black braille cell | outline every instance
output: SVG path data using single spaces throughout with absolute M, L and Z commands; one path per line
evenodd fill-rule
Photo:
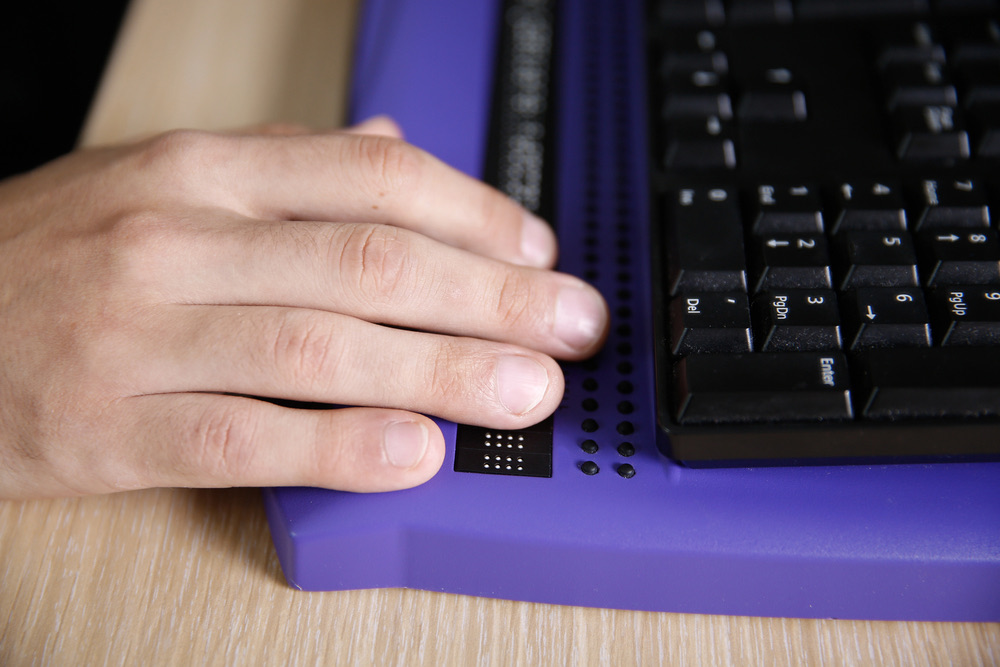
M 581 464 L 580 468 L 583 473 L 591 476 L 597 474 L 600 470 L 599 466 L 595 462 L 591 461 L 586 461 Z
M 620 401 L 617 407 L 619 413 L 624 414 L 631 414 L 634 410 L 634 406 L 631 401 Z
M 634 445 L 630 442 L 623 442 L 618 446 L 617 450 L 620 455 L 624 457 L 630 457 L 634 455 L 636 450 Z
M 622 394 L 627 395 L 632 393 L 634 389 L 633 385 L 630 381 L 624 380 L 619 382 L 617 386 L 617 391 Z
M 619 374 L 626 375 L 633 373 L 633 366 L 631 362 L 625 361 L 621 361 L 617 366 L 617 370 Z
M 585 432 L 592 433 L 598 430 L 599 426 L 598 422 L 594 419 L 588 418 L 583 421 L 581 425 L 581 429 Z
M 621 465 L 617 467 L 617 471 L 620 476 L 627 479 L 634 477 L 636 473 L 634 466 L 626 463 Z
M 585 411 L 592 412 L 596 411 L 599 407 L 598 401 L 592 398 L 587 398 L 582 402 L 582 406 Z
M 588 454 L 595 454 L 599 450 L 599 446 L 595 441 L 591 439 L 587 439 L 582 442 L 580 446 L 582 450 Z
M 624 435 L 630 435 L 635 432 L 634 426 L 632 422 L 628 421 L 622 421 L 617 426 L 617 430 L 619 434 Z
M 584 379 L 582 384 L 583 388 L 587 391 L 596 391 L 599 385 L 596 379 L 591 378 Z

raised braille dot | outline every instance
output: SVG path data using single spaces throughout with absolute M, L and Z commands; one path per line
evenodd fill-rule
M 584 461 L 580 467 L 581 471 L 588 475 L 596 475 L 600 470 L 599 466 L 595 462 L 591 461 Z
M 618 373 L 625 375 L 632 373 L 634 369 L 632 363 L 627 361 L 622 361 L 617 365 L 617 369 Z
M 585 378 L 582 383 L 583 388 L 587 391 L 594 391 L 599 387 L 597 380 L 593 378 Z
M 634 389 L 632 382 L 624 380 L 617 384 L 617 391 L 622 394 L 626 394 L 627 395 L 632 393 Z
M 598 430 L 599 426 L 598 422 L 596 420 L 588 418 L 583 421 L 581 425 L 581 429 L 585 432 L 592 433 Z
M 634 409 L 634 405 L 629 401 L 621 401 L 617 407 L 618 411 L 622 414 L 631 414 Z
M 580 446 L 583 451 L 589 454 L 593 454 L 597 452 L 599 448 L 598 444 L 592 439 L 587 439 L 582 442 Z
M 587 398 L 582 402 L 582 406 L 584 410 L 589 412 L 593 412 L 597 410 L 599 406 L 598 402 L 592 398 Z
M 631 435 L 634 431 L 634 426 L 632 422 L 626 421 L 622 421 L 617 426 L 617 430 L 619 434 L 624 435 Z
M 618 453 L 624 457 L 630 457 L 634 455 L 636 450 L 634 445 L 630 442 L 622 442 L 617 448 Z
M 634 467 L 630 464 L 625 463 L 617 467 L 617 471 L 620 476 L 627 479 L 635 476 L 636 472 Z

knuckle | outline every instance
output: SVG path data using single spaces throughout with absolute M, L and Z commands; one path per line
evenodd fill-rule
M 251 466 L 255 444 L 256 423 L 250 410 L 244 409 L 238 404 L 224 406 L 215 406 L 200 412 L 188 426 L 188 432 L 184 440 L 184 447 L 179 448 L 185 461 L 179 463 L 181 468 L 192 469 L 212 479 L 222 480 L 243 478 Z
M 357 139 L 359 158 L 358 164 L 364 165 L 363 173 L 370 177 L 370 183 L 379 198 L 394 198 L 413 190 L 423 170 L 424 159 L 418 149 L 402 141 L 386 137 L 364 136 Z
M 137 289 L 154 291 L 158 289 L 163 277 L 173 271 L 173 263 L 189 238 L 181 229 L 181 225 L 157 211 L 143 210 L 122 213 L 109 226 L 102 240 L 102 250 L 106 255 L 106 265 L 102 273 L 103 279 L 109 282 L 116 281 L 135 294 Z
M 358 297 L 364 304 L 380 306 L 393 302 L 405 292 L 410 280 L 412 250 L 409 238 L 397 228 L 388 226 L 361 226 L 352 228 L 345 243 L 336 247 L 342 277 L 347 275 L 356 287 Z
M 338 410 L 328 414 L 326 419 L 321 419 L 317 424 L 313 445 L 310 449 L 309 464 L 304 469 L 307 484 L 319 486 L 329 485 L 331 481 L 341 479 L 348 473 L 346 469 L 352 466 L 347 450 L 352 447 L 356 449 L 365 443 L 359 443 L 372 435 L 364 430 L 354 433 L 344 428 L 343 419 L 344 410 Z
M 332 378 L 339 365 L 339 339 L 323 318 L 318 315 L 293 312 L 282 319 L 275 332 L 272 347 L 272 358 L 274 367 L 284 376 L 291 386 L 303 389 L 310 388 L 321 378 Z
M 147 175 L 161 192 L 167 187 L 174 193 L 200 192 L 210 185 L 220 166 L 231 163 L 241 145 L 241 139 L 197 130 L 172 130 L 150 139 L 138 156 L 137 170 Z
M 222 142 L 220 136 L 202 131 L 185 129 L 168 131 L 149 140 L 143 152 L 143 165 L 156 166 L 164 165 L 170 168 L 180 165 L 204 163 L 215 153 Z
M 506 328 L 513 329 L 535 326 L 539 317 L 532 305 L 537 302 L 533 295 L 534 288 L 532 282 L 518 272 L 509 269 L 501 279 L 497 289 L 492 311 L 497 321 Z
M 454 339 L 444 339 L 428 359 L 426 383 L 420 390 L 435 402 L 444 401 L 484 405 L 492 393 L 492 363 L 487 359 L 475 354 L 459 341 Z

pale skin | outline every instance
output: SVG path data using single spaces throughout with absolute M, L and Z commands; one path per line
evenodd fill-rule
M 430 416 L 510 430 L 538 422 L 557 409 L 564 383 L 557 359 L 577 360 L 595 353 L 607 335 L 607 306 L 593 287 L 555 270 L 556 239 L 548 227 L 504 196 L 404 142 L 392 121 L 378 117 L 349 131 L 312 133 L 298 127 L 274 126 L 236 133 L 173 132 L 128 146 L 82 151 L 0 184 L 0 498 L 22 498 L 95 494 L 158 486 L 202 487 L 307 485 L 354 491 L 383 491 L 419 485 L 437 473 L 445 453 L 444 437 Z M 257 397 L 357 406 L 332 410 L 307 410 Z

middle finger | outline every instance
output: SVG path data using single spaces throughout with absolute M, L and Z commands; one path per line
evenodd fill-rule
M 366 223 L 280 222 L 228 220 L 198 239 L 191 239 L 162 266 L 172 274 L 170 300 L 184 303 L 293 306 L 336 312 L 389 325 L 515 343 L 561 358 L 576 359 L 591 355 L 604 339 L 608 319 L 606 304 L 595 289 L 573 276 L 510 264 L 475 254 L 398 227 Z M 175 262 L 183 262 L 183 269 L 177 272 Z

